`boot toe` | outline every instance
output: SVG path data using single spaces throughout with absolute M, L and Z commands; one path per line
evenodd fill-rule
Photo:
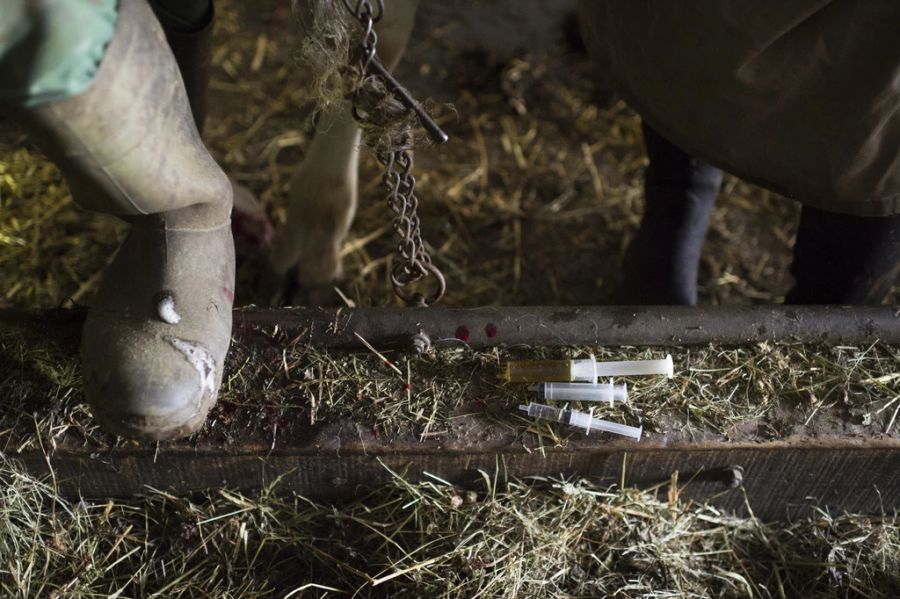
M 210 352 L 200 344 L 176 338 L 169 338 L 155 335 L 140 341 L 130 338 L 128 346 L 108 342 L 101 353 L 85 348 L 85 390 L 95 417 L 104 429 L 124 437 L 148 440 L 164 440 L 187 436 L 201 427 L 209 410 L 215 402 L 217 387 L 217 363 Z
M 227 221 L 208 229 L 180 228 L 167 216 L 162 226 L 157 219 L 136 220 L 109 269 L 88 314 L 83 331 L 82 346 L 86 394 L 102 427 L 129 438 L 160 440 L 187 436 L 199 428 L 215 401 L 231 336 L 234 271 L 234 250 Z

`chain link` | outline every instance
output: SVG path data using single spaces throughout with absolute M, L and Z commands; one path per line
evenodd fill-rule
M 446 289 L 446 284 L 443 274 L 434 264 L 422 240 L 418 212 L 418 199 L 415 193 L 416 180 L 412 173 L 413 162 L 410 150 L 412 144 L 411 135 L 408 131 L 399 142 L 398 148 L 377 153 L 376 157 L 384 168 L 382 182 L 388 193 L 387 204 L 395 215 L 392 227 L 399 240 L 397 248 L 398 260 L 392 268 L 391 281 L 395 294 L 408 305 L 428 306 L 441 299 Z M 388 89 L 397 95 L 407 108 L 415 110 L 422 120 L 422 111 L 415 102 L 381 66 L 377 59 L 377 35 L 373 27 L 384 15 L 384 0 L 343 0 L 344 6 L 360 24 L 363 29 L 360 64 L 361 74 L 354 93 L 352 103 L 352 116 L 359 122 L 367 123 L 367 116 L 359 110 L 359 93 L 371 78 L 380 79 Z M 408 291 L 408 287 L 430 276 L 434 278 L 434 289 L 428 296 Z M 447 138 L 428 118 L 431 128 Z

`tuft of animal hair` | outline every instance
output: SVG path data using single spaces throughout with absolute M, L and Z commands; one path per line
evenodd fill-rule
M 416 139 L 417 123 L 414 115 L 395 98 L 379 78 L 362 74 L 358 58 L 364 31 L 346 9 L 342 0 L 293 0 L 293 13 L 301 28 L 302 40 L 296 59 L 309 73 L 309 96 L 316 103 L 316 113 L 347 111 L 355 105 L 364 144 L 375 152 L 381 160 L 395 150 L 411 149 Z
M 349 64 L 351 44 L 358 46 L 363 38 L 361 28 L 352 19 L 341 0 L 292 0 L 293 14 L 300 28 L 301 42 L 296 59 L 308 72 L 308 94 L 320 111 L 335 110 L 342 107 L 359 79 L 359 66 Z

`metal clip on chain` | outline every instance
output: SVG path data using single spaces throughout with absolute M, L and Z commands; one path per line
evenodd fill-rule
M 400 239 L 397 251 L 400 260 L 392 268 L 391 279 L 395 294 L 409 306 L 428 306 L 441 299 L 446 289 L 446 283 L 443 274 L 433 263 L 421 237 L 420 222 L 417 212 L 418 199 L 415 193 L 416 180 L 412 173 L 413 160 L 409 148 L 411 140 L 405 139 L 399 148 L 376 156 L 384 168 L 382 183 L 388 191 L 388 205 L 395 214 L 393 229 Z M 377 77 L 402 105 L 413 112 L 432 140 L 439 144 L 447 141 L 448 137 L 423 109 L 420 105 L 380 62 L 376 54 L 377 38 L 374 26 L 384 15 L 384 0 L 343 0 L 344 6 L 360 24 L 364 31 L 360 57 L 361 75 L 353 101 L 353 117 L 363 123 L 367 119 L 358 109 L 359 91 L 369 77 Z M 406 287 L 429 276 L 434 277 L 435 287 L 430 295 L 409 292 Z

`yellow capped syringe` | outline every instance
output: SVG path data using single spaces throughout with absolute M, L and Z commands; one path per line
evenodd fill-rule
M 588 359 L 564 360 L 535 360 L 511 361 L 506 364 L 503 375 L 506 382 L 597 382 L 598 377 L 652 375 L 664 375 L 670 378 L 675 374 L 671 355 L 667 355 L 665 359 L 651 360 L 597 362 L 592 354 Z

